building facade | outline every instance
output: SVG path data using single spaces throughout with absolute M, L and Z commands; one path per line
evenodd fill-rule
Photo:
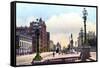
M 16 54 L 19 55 L 31 54 L 32 52 L 32 38 L 29 36 L 23 35 L 19 34 L 21 35 L 16 35 L 16 41 L 17 39 L 16 46 Z
M 49 51 L 54 51 L 55 50 L 55 46 L 53 41 L 51 40 L 50 39 Z
M 44 52 L 48 51 L 49 46 L 50 34 L 50 33 L 46 31 L 46 25 L 44 21 L 40 18 L 41 19 L 38 19 L 35 21 L 30 22 L 30 26 L 28 27 L 25 26 L 25 27 L 20 26 L 22 27 L 18 27 L 16 28 L 16 32 L 18 35 L 16 36 L 17 38 L 19 34 L 19 37 L 20 38 L 22 37 L 20 35 L 23 35 L 27 37 L 30 36 L 31 41 L 30 44 L 31 46 L 32 44 L 31 48 L 33 49 L 29 50 L 33 53 L 36 52 L 37 41 L 35 40 L 37 40 L 36 35 L 37 37 L 36 33 L 36 29 L 40 28 L 39 29 L 39 46 L 40 52 Z M 15 41 L 18 42 L 20 42 L 20 40 Z M 17 44 L 17 45 L 21 45 L 19 44 L 21 43 Z M 25 50 L 27 48 L 26 46 Z M 26 45 L 28 44 L 23 44 Z M 26 41 L 28 41 L 27 39 Z M 24 40 L 23 39 L 23 41 L 24 41 Z
M 57 41 L 56 48 L 56 53 L 61 53 L 61 44 L 58 42 Z

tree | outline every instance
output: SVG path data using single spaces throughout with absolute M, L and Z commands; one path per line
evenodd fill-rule
M 96 46 L 96 39 L 92 38 L 94 39 L 89 39 L 87 40 L 89 45 L 92 46 Z

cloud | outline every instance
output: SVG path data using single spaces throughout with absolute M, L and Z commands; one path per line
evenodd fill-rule
M 58 42 L 60 42 L 62 46 L 67 46 L 68 42 L 69 44 L 69 39 L 71 32 L 73 35 L 74 41 L 76 41 L 78 36 L 78 34 L 80 30 L 81 27 L 82 29 L 84 25 L 83 20 L 81 16 L 75 13 L 67 13 L 63 14 L 55 15 L 50 18 L 46 21 L 47 31 L 51 32 L 50 33 L 50 39 L 53 40 L 55 44 Z M 90 21 L 89 21 L 85 24 L 87 24 L 87 31 L 96 31 L 96 24 Z
M 58 32 L 56 33 L 61 32 L 67 32 L 65 31 L 70 32 L 72 31 L 77 32 L 75 31 L 80 30 L 78 29 L 82 27 L 82 20 L 79 15 L 78 15 L 74 13 L 69 13 L 71 14 L 65 14 L 55 15 L 50 18 L 50 19 L 46 21 L 46 24 L 48 28 L 46 29 L 49 31 L 53 31 L 51 32 L 55 33 Z M 78 26 L 78 27 L 77 28 L 77 26 Z

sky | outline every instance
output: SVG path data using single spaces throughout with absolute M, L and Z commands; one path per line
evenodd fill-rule
M 83 12 L 83 8 L 87 8 L 86 9 L 88 13 L 87 18 L 87 32 L 90 31 L 94 31 L 95 33 L 96 29 L 96 8 L 94 7 L 85 7 L 73 6 L 69 6 L 55 5 L 51 5 L 35 4 L 21 3 L 17 3 L 16 10 L 16 18 L 17 26 L 29 26 L 30 22 L 36 20 L 38 18 L 42 18 L 45 22 L 47 27 L 47 31 L 50 32 L 50 39 L 53 40 L 53 41 L 55 45 L 58 41 L 60 43 L 62 47 L 65 46 L 66 48 L 69 43 L 71 33 L 73 34 L 73 38 L 74 42 L 77 41 L 78 34 L 81 28 L 84 28 L 83 20 L 82 16 L 83 16 L 82 10 Z

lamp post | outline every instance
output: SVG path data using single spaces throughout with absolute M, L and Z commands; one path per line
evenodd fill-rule
M 88 14 L 86 9 L 84 7 L 83 11 L 83 15 L 84 25 L 84 43 L 82 43 L 83 46 L 82 47 L 81 54 L 80 55 L 81 59 L 83 62 L 87 60 L 85 59 L 89 59 L 90 55 L 90 47 L 88 46 L 86 34 L 86 26 L 87 14 Z M 81 30 L 81 32 L 82 32 L 82 31 Z M 82 40 L 81 39 L 81 41 L 82 41 Z
M 86 9 L 84 7 L 83 11 L 83 15 L 84 25 L 84 42 L 85 44 L 87 40 L 86 37 L 86 24 L 87 16 L 88 14 Z
M 39 29 L 36 29 L 36 33 L 35 31 L 36 35 L 36 40 L 37 44 L 36 49 L 37 54 L 39 54 L 39 38 L 40 32 L 39 34 Z
M 35 62 L 33 61 L 38 61 L 42 60 L 42 56 L 41 58 L 39 51 L 40 53 L 39 48 L 39 44 L 40 46 L 39 41 L 39 39 L 41 26 L 37 25 L 39 24 L 37 22 L 36 27 L 35 33 L 36 37 L 36 55 L 32 62 L 33 63 Z

